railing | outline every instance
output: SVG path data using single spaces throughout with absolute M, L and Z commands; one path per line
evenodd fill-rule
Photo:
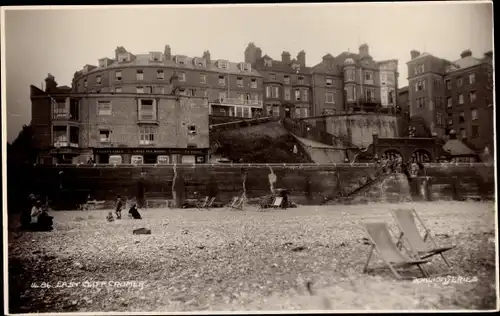
M 290 132 L 300 137 L 308 139 L 332 146 L 338 146 L 340 145 L 345 148 L 350 148 L 361 149 L 360 147 L 343 138 L 320 130 L 314 126 L 304 121 L 298 121 L 287 118 L 283 119 L 283 126 Z
M 215 131 L 232 129 L 236 128 L 240 128 L 249 126 L 261 124 L 279 120 L 279 118 L 275 117 L 260 117 L 262 118 L 246 119 L 230 122 L 222 123 L 210 125 L 210 130 L 211 132 Z
M 67 109 L 63 109 L 61 110 L 54 110 L 53 113 L 53 120 L 78 120 L 78 118 L 77 116 L 73 116 L 70 111 L 66 110 Z
M 263 107 L 263 101 L 261 100 L 251 100 L 236 98 L 219 98 L 210 103 L 216 104 L 229 105 L 246 105 L 250 106 Z
M 62 141 L 55 141 L 53 144 L 55 148 L 68 148 L 66 147 L 75 148 L 79 148 L 79 144 L 74 142 Z

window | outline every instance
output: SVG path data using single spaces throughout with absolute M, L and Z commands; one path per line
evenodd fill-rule
M 301 90 L 297 89 L 295 91 L 295 99 L 296 101 L 300 101 L 301 100 L 301 96 L 300 91 Z
M 157 79 L 163 80 L 164 78 L 164 71 L 162 70 L 157 70 Z
M 304 113 L 303 117 L 309 117 L 309 109 L 307 108 L 303 108 L 303 113 Z
M 145 93 L 147 93 L 151 94 L 152 92 L 152 86 L 146 86 L 145 89 Z
M 146 126 L 144 127 L 140 127 L 140 145 L 150 145 L 154 144 L 156 136 L 156 127 Z
M 279 87 L 275 86 L 274 86 L 272 91 L 273 93 L 273 98 L 279 98 Z
M 67 142 L 68 142 L 67 135 L 67 130 L 66 126 L 53 126 L 53 136 L 54 144 L 57 148 L 57 146 L 63 147 L 68 145 Z
M 298 78 L 298 83 L 300 84 L 304 84 L 304 77 L 300 76 Z
M 471 112 L 471 119 L 473 120 L 477 120 L 478 118 L 478 113 L 477 109 L 472 109 Z
M 131 158 L 131 164 L 137 165 L 138 164 L 144 164 L 144 157 L 141 155 L 132 155 Z
M 375 95 L 375 91 L 372 89 L 366 89 L 365 92 L 365 97 L 367 101 L 370 101 L 374 99 Z
M 326 86 L 327 86 L 331 87 L 333 84 L 333 79 L 331 78 L 326 78 Z
M 271 86 L 266 86 L 266 97 L 269 98 L 271 97 Z
M 373 79 L 373 75 L 371 71 L 365 71 L 365 81 L 372 81 Z
M 445 81 L 447 90 L 451 90 L 451 81 L 450 79 L 446 79 Z
M 206 66 L 206 62 L 205 59 L 198 58 L 194 58 L 194 62 L 195 66 L 200 67 L 204 67 Z
M 87 88 L 88 87 L 88 83 L 86 78 L 84 81 L 84 88 Z
M 425 68 L 424 69 L 424 64 L 420 64 L 422 65 L 419 65 L 419 72 L 422 73 L 424 72 Z
M 334 96 L 333 92 L 326 92 L 325 95 L 325 102 L 328 103 L 334 103 Z
M 470 91 L 469 94 L 469 101 L 470 103 L 474 103 L 476 100 L 476 91 Z
M 115 80 L 117 81 L 121 81 L 122 79 L 122 72 L 120 71 L 116 71 L 115 74 Z
M 111 101 L 97 101 L 98 112 L 98 116 L 100 116 L 111 115 L 112 109 Z
M 162 61 L 162 53 L 160 52 L 150 52 L 150 60 L 153 61 Z
M 475 83 L 475 73 L 472 73 L 468 75 L 469 80 L 469 84 L 472 85 Z
M 122 92 L 122 88 L 120 87 L 116 87 L 115 89 L 115 93 L 121 93 Z
M 164 88 L 163 86 L 159 86 L 157 87 L 156 87 L 158 95 L 159 94 L 164 94 L 165 92 L 164 93 Z
M 464 97 L 462 93 L 459 93 L 458 96 L 458 102 L 460 105 L 464 104 Z
M 460 130 L 460 134 L 462 139 L 466 139 L 467 137 L 466 131 L 465 128 L 461 128 Z
M 464 112 L 460 112 L 459 117 L 459 123 L 465 123 L 465 114 Z
M 447 97 L 447 108 L 452 108 L 452 99 L 451 97 Z
M 102 82 L 101 79 L 101 76 L 97 76 L 96 78 L 96 82 L 99 86 Z
M 270 80 L 275 81 L 276 79 L 276 74 L 272 73 L 270 75 Z
M 185 63 L 185 58 L 180 56 L 176 56 L 176 63 L 181 64 L 179 65 L 184 65 Z
M 137 70 L 136 73 L 136 80 L 143 80 L 144 78 L 143 70 Z
M 288 101 L 291 100 L 291 89 L 289 88 L 284 88 L 284 99 Z
M 251 81 L 251 88 L 257 88 L 257 80 L 254 78 L 252 78 Z
M 421 91 L 425 90 L 425 80 L 418 80 L 415 86 L 415 91 Z
M 99 141 L 102 142 L 110 142 L 110 134 L 111 134 L 109 130 L 100 130 L 99 133 Z
M 185 82 L 186 80 L 186 74 L 182 72 L 178 74 L 178 80 L 181 82 Z
M 349 69 L 345 71 L 345 77 L 346 81 L 354 81 L 355 75 L 355 70 L 353 69 Z
M 299 118 L 300 118 L 301 114 L 301 109 L 299 108 L 295 108 L 295 110 L 294 117 Z
M 272 60 L 267 59 L 265 60 L 264 61 L 264 66 L 267 67 L 272 67 Z
M 347 100 L 350 101 L 354 101 L 356 98 L 356 91 L 354 86 L 348 86 L 347 88 L 346 86 L 347 96 Z
M 472 125 L 471 130 L 472 138 L 478 138 L 479 136 L 479 126 L 475 125 Z
M 169 164 L 169 156 L 167 155 L 160 155 L 158 156 L 157 157 L 157 163 L 160 164 Z
M 224 86 L 225 84 L 225 77 L 223 76 L 219 76 L 218 79 L 219 85 Z
M 308 90 L 303 90 L 303 93 L 304 101 L 306 101 L 307 103 L 308 99 Z
M 284 83 L 286 84 L 290 84 L 290 76 L 289 75 L 285 75 L 284 78 Z
M 206 84 L 206 76 L 205 74 L 201 74 L 200 77 L 200 81 L 202 84 Z
M 157 116 L 156 109 L 156 105 L 155 100 L 151 99 L 139 99 L 139 105 L 138 109 L 139 115 L 139 120 L 156 120 Z
M 191 135 L 196 135 L 197 132 L 196 127 L 195 125 L 189 125 L 188 128 L 188 134 Z
M 457 80 L 457 87 L 459 87 L 463 85 L 463 79 L 462 77 L 458 77 Z
M 237 86 L 239 87 L 243 87 L 244 84 L 243 79 L 242 77 L 237 77 Z
M 436 121 L 437 125 L 441 125 L 440 126 L 444 125 L 444 119 L 442 113 L 436 113 Z
M 140 86 L 137 86 L 136 89 L 136 93 L 140 93 L 140 94 L 144 93 L 144 87 Z
M 393 83 L 395 82 L 395 76 L 393 72 L 388 72 L 387 75 L 387 82 L 392 84 Z

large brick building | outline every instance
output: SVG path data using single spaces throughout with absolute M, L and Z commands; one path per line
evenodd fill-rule
M 474 58 L 470 50 L 463 51 L 460 55 L 460 59 L 453 61 L 446 60 L 427 53 L 423 53 L 413 50 L 411 54 L 411 59 L 407 64 L 408 68 L 410 115 L 422 117 L 432 132 L 442 137 L 448 134 L 451 130 L 455 130 L 462 141 L 477 151 L 482 151 L 487 147 L 491 151 L 494 145 L 494 132 L 493 119 L 494 115 L 493 94 L 493 79 L 492 52 L 486 52 L 482 58 Z
M 255 67 L 262 74 L 265 92 L 264 97 L 264 104 L 266 113 L 272 115 L 283 115 L 293 117 L 304 117 L 331 114 L 341 111 L 354 110 L 372 110 L 376 108 L 391 108 L 396 106 L 397 76 L 398 60 L 374 61 L 369 52 L 369 48 L 367 44 L 360 45 L 358 53 L 345 52 L 335 57 L 330 54 L 325 55 L 321 62 L 312 67 L 306 66 L 306 55 L 305 51 L 300 51 L 295 59 L 291 59 L 290 53 L 285 51 L 282 53 L 281 60 L 275 60 L 267 55 L 262 56 L 262 50 L 253 43 L 249 43 L 245 51 L 245 61 Z

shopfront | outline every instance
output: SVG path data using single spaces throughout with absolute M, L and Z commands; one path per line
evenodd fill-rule
M 182 164 L 207 163 L 208 149 L 183 149 L 177 148 L 173 149 L 165 148 L 99 148 L 94 150 L 94 159 L 96 163 L 103 164 Z

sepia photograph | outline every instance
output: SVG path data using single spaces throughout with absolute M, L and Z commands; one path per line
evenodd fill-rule
M 493 1 L 388 2 L 142 5 L 1 6 L 3 276 L 4 313 L 8 315 L 36 313 L 78 315 L 125 314 L 338 313 L 480 311 L 499 311 L 498 228 L 496 166 Z

